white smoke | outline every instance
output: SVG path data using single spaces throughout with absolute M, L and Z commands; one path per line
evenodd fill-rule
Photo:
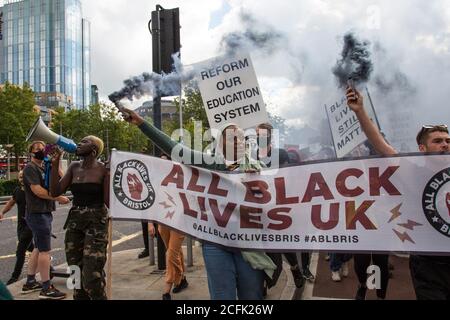
M 403 140 L 410 151 L 415 151 L 414 137 L 421 124 L 445 123 L 450 125 L 450 113 L 448 109 L 450 86 L 450 30 L 450 7 L 447 0 L 370 0 L 324 0 L 280 1 L 276 3 L 268 0 L 228 0 L 230 9 L 212 29 L 208 29 L 208 15 L 221 4 L 209 5 L 210 1 L 203 1 L 197 6 L 176 0 L 168 1 L 165 7 L 180 7 L 182 30 L 182 58 L 184 63 L 191 64 L 222 54 L 220 43 L 226 34 L 244 33 L 254 26 L 259 34 L 270 31 L 279 36 L 273 47 L 259 50 L 257 46 L 245 46 L 251 54 L 262 89 L 264 98 L 270 111 L 287 119 L 291 124 L 315 130 L 317 134 L 322 134 L 319 124 L 325 119 L 324 104 L 331 104 L 344 94 L 337 87 L 331 70 L 339 58 L 342 47 L 342 38 L 350 30 L 360 38 L 370 40 L 374 71 L 368 85 L 383 130 L 390 141 L 398 140 L 396 147 L 400 148 Z M 301 135 L 297 135 L 288 142 L 309 143 Z M 122 11 L 119 21 L 135 20 Z M 150 69 L 140 66 L 141 72 Z M 147 21 L 141 21 L 144 27 Z M 135 55 L 140 52 L 128 52 Z M 128 71 L 125 75 L 136 72 Z

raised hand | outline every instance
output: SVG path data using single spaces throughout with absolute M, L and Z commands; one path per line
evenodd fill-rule
M 48 156 L 50 157 L 52 162 L 56 163 L 59 162 L 59 161 L 62 156 L 64 152 L 62 149 L 56 146 L 55 146 L 50 150 L 49 151 Z
M 140 200 L 142 199 L 141 195 L 143 190 L 143 186 L 136 174 L 128 174 L 127 179 L 127 181 L 129 189 L 131 196 L 132 199 L 136 200 Z
M 119 111 L 122 115 L 125 121 L 138 126 L 142 124 L 144 121 L 144 119 L 138 114 L 134 111 L 130 109 L 120 106 L 118 106 Z
M 350 108 L 350 109 L 356 113 L 362 110 L 363 108 L 363 97 L 357 89 L 355 89 L 350 86 L 348 86 L 346 91 L 347 103 Z

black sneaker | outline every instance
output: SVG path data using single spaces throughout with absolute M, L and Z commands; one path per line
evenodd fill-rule
M 359 285 L 357 291 L 356 295 L 355 300 L 365 300 L 366 298 L 367 287 L 365 286 Z
M 35 292 L 42 290 L 42 284 L 36 281 L 29 283 L 25 283 L 22 288 L 21 293 L 22 294 L 27 294 Z
M 149 257 L 149 251 L 145 249 L 146 250 L 144 250 L 138 255 L 138 259 L 142 259 L 148 257 Z
M 6 284 L 8 286 L 18 281 L 18 278 L 12 277 L 11 277 Z
M 171 296 L 170 293 L 166 293 L 162 295 L 162 300 L 171 300 Z
M 307 280 L 311 282 L 313 282 L 315 279 L 314 275 L 310 272 L 309 268 L 305 268 L 303 271 L 303 277 Z
M 299 288 L 303 287 L 304 283 L 304 279 L 301 272 L 298 268 L 294 269 L 291 268 L 291 274 L 292 272 L 294 282 L 296 287 Z
M 39 295 L 39 299 L 46 300 L 59 300 L 64 299 L 66 298 L 66 294 L 62 292 L 57 289 L 52 285 L 51 285 L 48 290 L 46 290 L 42 289 Z
M 186 279 L 187 278 L 183 278 L 178 286 L 175 286 L 172 291 L 174 293 L 178 293 L 182 291 L 184 289 L 188 287 L 188 283 Z

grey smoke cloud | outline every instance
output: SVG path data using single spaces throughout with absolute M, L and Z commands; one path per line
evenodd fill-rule
M 348 79 L 352 79 L 357 86 L 368 81 L 373 70 L 373 64 L 371 60 L 371 55 L 369 47 L 371 42 L 360 40 L 352 33 L 350 32 L 343 37 L 343 47 L 340 59 L 332 71 L 336 78 L 340 88 L 344 88 L 347 84 Z
M 166 74 L 149 73 L 145 72 L 141 75 L 132 77 L 124 81 L 124 87 L 121 89 L 109 95 L 109 99 L 113 102 L 116 102 L 125 99 L 132 101 L 135 99 L 140 99 L 143 97 L 152 97 L 156 95 L 174 96 L 180 94 L 181 84 L 189 82 L 193 80 L 195 75 L 195 69 L 185 70 L 177 53 L 172 56 L 173 60 L 173 72 Z
M 255 19 L 250 13 L 241 11 L 239 15 L 239 19 L 242 25 L 242 30 L 230 32 L 224 35 L 223 36 L 220 42 L 220 51 L 228 55 L 233 55 L 244 50 L 249 52 L 254 51 L 268 55 L 272 54 L 282 48 L 286 48 L 288 39 L 283 33 L 270 26 Z
M 310 0 L 278 2 L 275 7 L 271 1 L 257 0 L 230 1 L 231 9 L 223 23 L 213 30 L 191 28 L 189 18 L 181 2 L 174 5 L 180 5 L 183 24 L 183 60 L 192 63 L 226 52 L 220 44 L 223 35 L 235 34 L 233 39 L 240 43 L 244 40 L 251 42 L 243 44 L 250 49 L 257 74 L 266 89 L 263 93 L 265 101 L 273 101 L 275 113 L 287 119 L 301 119 L 300 123 L 307 124 L 319 134 L 320 124 L 324 117 L 323 105 L 332 103 L 343 94 L 336 84 L 331 70 L 342 51 L 342 36 L 349 30 L 354 30 L 358 36 L 371 42 L 373 69 L 370 79 L 367 83 L 383 128 L 391 142 L 393 136 L 410 136 L 409 149 L 415 151 L 414 132 L 423 123 L 450 123 L 448 108 L 450 85 L 450 36 L 450 13 L 447 0 L 400 0 L 396 1 L 380 0 L 370 1 L 352 0 L 316 1 Z M 368 5 L 379 8 L 379 22 L 377 29 L 369 29 L 367 11 Z M 289 142 L 308 144 L 308 139 L 303 139 L 302 135 L 294 135 Z M 251 23 L 247 24 L 241 19 L 243 10 L 251 16 Z M 393 129 L 401 126 L 408 127 L 402 133 Z M 250 36 L 246 29 L 256 32 L 260 37 Z M 259 48 L 252 39 L 263 40 Z M 133 17 L 120 16 L 120 20 L 133 20 Z M 286 90 L 279 85 L 281 77 L 286 85 Z M 383 47 L 384 53 L 377 50 L 378 42 Z M 195 40 L 190 35 L 194 30 L 196 34 Z M 109 75 L 108 69 L 103 74 Z M 207 16 L 207 12 L 201 14 Z
M 289 35 L 285 32 L 276 27 L 257 18 L 249 11 L 240 10 L 238 17 L 239 25 L 236 26 L 236 30 L 226 33 L 221 38 L 218 50 L 218 54 L 235 55 L 240 52 L 248 52 L 257 58 L 270 59 L 275 59 L 274 55 L 281 55 L 285 64 L 289 65 L 289 72 L 292 79 L 297 83 L 301 82 L 303 71 L 303 62 L 306 58 L 303 52 L 297 50 L 291 45 Z

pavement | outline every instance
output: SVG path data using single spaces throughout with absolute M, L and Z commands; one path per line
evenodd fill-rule
M 15 264 L 16 258 L 17 234 L 17 205 L 13 208 L 0 223 L 0 281 L 5 283 L 9 280 Z M 143 245 L 142 227 L 140 221 L 114 221 L 113 225 L 112 240 L 112 244 L 113 252 L 141 248 Z M 52 249 L 51 253 L 53 266 L 57 266 L 65 263 L 66 259 L 64 249 L 64 244 L 65 232 L 63 229 L 71 205 L 58 205 L 55 213 L 54 211 L 52 229 L 53 233 L 57 238 L 51 238 L 51 245 Z M 20 278 L 19 279 L 26 277 L 27 263 L 27 257 Z M 1 205 L 0 210 L 4 207 Z
M 161 300 L 165 282 L 163 273 L 157 270 L 157 266 L 151 266 L 148 259 L 137 259 L 137 255 L 143 249 L 131 249 L 112 253 L 112 300 Z M 177 294 L 172 294 L 172 300 L 210 300 L 209 295 L 205 268 L 200 246 L 194 244 L 193 249 L 193 256 L 194 266 L 186 268 L 186 277 L 189 284 L 188 288 Z M 299 293 L 293 282 L 289 267 L 286 261 L 283 266 L 283 271 L 276 286 L 269 290 L 266 300 L 293 300 Z M 16 300 L 34 300 L 38 299 L 39 292 L 23 295 L 20 292 L 25 281 L 24 279 L 8 287 Z M 67 279 L 61 278 L 54 278 L 53 282 L 56 287 L 67 294 L 67 300 L 72 300 L 72 291 L 68 289 L 66 284 Z M 60 265 L 56 269 L 65 269 L 68 265 Z M 186 257 L 186 246 L 182 246 Z
M 349 268 L 350 272 L 348 277 L 344 278 L 339 282 L 335 282 L 331 280 L 331 273 L 329 263 L 325 258 L 326 254 L 322 252 L 312 254 L 310 266 L 310 270 L 315 276 L 315 281 L 312 283 L 308 282 L 304 287 L 299 298 L 301 300 L 354 300 L 359 281 L 358 280 L 354 271 L 353 258 L 349 263 Z M 409 256 L 391 254 L 388 261 L 393 265 L 392 276 L 389 280 L 387 292 L 386 300 L 414 300 L 416 299 L 413 285 L 411 279 L 409 268 Z M 377 300 L 376 290 L 368 290 L 366 300 Z

